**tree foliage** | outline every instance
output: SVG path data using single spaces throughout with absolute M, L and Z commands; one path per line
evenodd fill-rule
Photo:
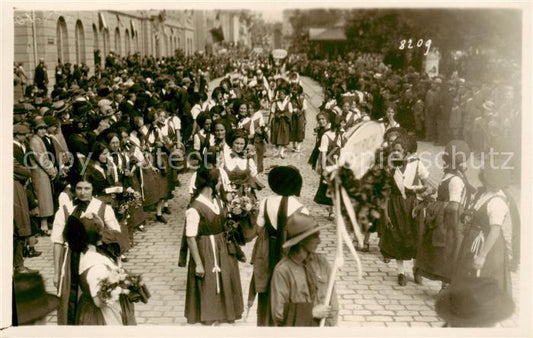
M 400 40 L 412 38 L 415 43 L 420 39 L 432 39 L 432 45 L 437 47 L 444 53 L 455 50 L 496 49 L 508 56 L 519 56 L 521 52 L 521 12 L 517 10 L 492 9 L 359 9 L 351 12 L 345 28 L 347 37 L 355 49 L 367 52 L 384 52 L 399 46 Z

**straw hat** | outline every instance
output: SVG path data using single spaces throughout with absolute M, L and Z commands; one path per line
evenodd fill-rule
M 47 127 L 47 125 L 43 118 L 39 116 L 34 119 L 34 129 L 37 129 L 43 127 Z
M 22 124 L 15 124 L 13 127 L 13 134 L 18 134 L 22 135 L 29 134 L 30 132 L 29 128 L 26 125 Z
M 283 244 L 283 248 L 288 248 L 293 246 L 299 243 L 306 238 L 316 233 L 325 228 L 325 226 L 320 226 L 312 216 L 307 215 L 300 212 L 296 212 L 289 217 L 287 221 L 286 232 L 287 230 L 287 241 Z

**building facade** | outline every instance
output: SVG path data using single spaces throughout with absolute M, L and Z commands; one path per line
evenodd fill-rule
M 42 57 L 47 67 L 50 87 L 53 87 L 54 71 L 58 62 L 74 64 L 85 63 L 93 73 L 95 66 L 95 51 L 99 49 L 102 64 L 110 52 L 123 56 L 138 53 L 142 56 L 151 55 L 157 57 L 173 56 L 178 49 L 186 55 L 191 55 L 198 51 L 212 51 L 213 40 L 209 30 L 218 25 L 222 27 L 226 41 L 250 48 L 251 40 L 248 28 L 239 10 L 223 11 L 181 10 L 147 10 L 125 11 L 106 10 L 96 11 L 25 11 L 15 10 L 14 15 L 14 61 L 22 64 L 28 77 L 32 82 L 35 68 Z
M 99 49 L 102 62 L 111 51 L 121 56 L 138 53 L 142 56 L 150 55 L 162 57 L 175 55 L 175 51 L 180 49 L 188 56 L 199 50 L 205 50 L 206 39 L 197 37 L 197 32 L 206 26 L 201 23 L 202 15 L 201 11 L 122 11 L 105 10 L 101 11 L 14 11 L 14 62 L 21 62 L 28 77 L 32 80 L 35 68 L 41 57 L 47 66 L 49 79 L 53 82 L 55 66 L 58 62 L 76 64 L 86 63 L 93 72 L 95 67 L 95 51 Z

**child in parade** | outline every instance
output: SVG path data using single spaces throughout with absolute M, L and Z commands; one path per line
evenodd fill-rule
M 326 318 L 326 326 L 335 326 L 337 322 L 338 310 L 339 305 L 334 290 L 331 299 L 331 304 L 324 304 L 327 291 L 328 280 L 331 268 L 323 255 L 316 253 L 317 248 L 320 243 L 320 234 L 321 228 L 311 216 L 300 213 L 295 213 L 287 220 L 287 233 L 286 240 L 282 247 L 288 250 L 288 255 L 277 264 L 273 272 L 271 290 L 271 313 L 275 326 L 318 326 L 321 319 Z

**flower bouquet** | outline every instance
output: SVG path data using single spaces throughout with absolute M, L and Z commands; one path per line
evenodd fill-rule
M 119 301 L 120 294 L 123 294 L 127 296 L 130 302 L 135 303 L 141 301 L 146 304 L 151 295 L 143 281 L 141 275 L 135 274 L 128 274 L 124 269 L 120 268 L 120 269 L 111 271 L 109 276 L 99 282 L 99 290 L 96 295 L 106 304 L 109 305 Z
M 129 210 L 142 206 L 142 197 L 140 193 L 136 191 L 129 187 L 124 191 L 120 194 L 116 194 L 116 204 L 115 211 L 119 219 L 127 218 L 127 214 Z
M 234 196 L 229 193 L 227 197 L 229 201 L 227 205 L 228 211 L 228 219 L 226 225 L 226 231 L 228 243 L 228 249 L 230 254 L 235 256 L 242 261 L 246 261 L 245 256 L 240 247 L 255 237 L 255 226 L 252 221 L 252 213 L 258 210 L 258 203 L 253 199 L 247 196 Z

